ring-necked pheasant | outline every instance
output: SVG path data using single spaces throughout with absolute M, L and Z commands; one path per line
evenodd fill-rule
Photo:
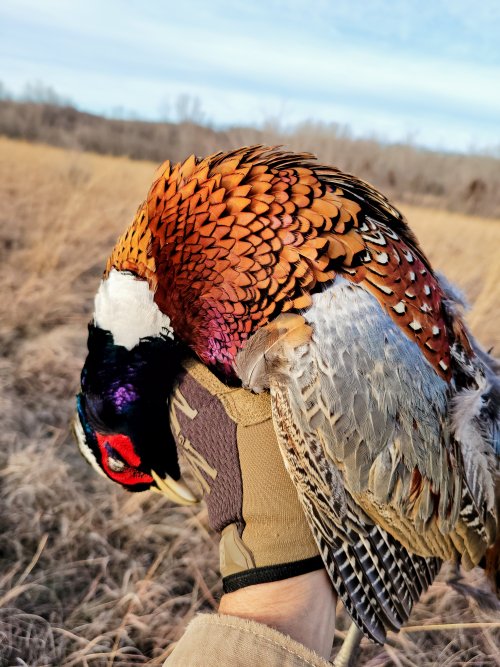
M 459 560 L 468 568 L 481 563 L 498 577 L 499 544 L 495 490 L 500 450 L 500 386 L 492 359 L 480 349 L 462 322 L 460 298 L 434 272 L 402 215 L 373 187 L 334 168 L 318 165 L 310 155 L 288 153 L 274 148 L 252 147 L 160 167 L 149 194 L 111 255 L 96 297 L 94 320 L 89 326 L 89 353 L 82 376 L 77 425 L 81 450 L 95 468 L 132 491 L 160 485 L 178 499 L 191 499 L 182 482 L 173 441 L 165 416 L 165 405 L 185 354 L 195 354 L 227 382 L 240 382 L 255 390 L 270 389 L 275 424 L 285 463 L 296 486 L 332 582 L 357 625 L 371 638 L 383 642 L 387 629 L 398 629 L 408 617 L 413 603 L 432 580 L 443 560 Z

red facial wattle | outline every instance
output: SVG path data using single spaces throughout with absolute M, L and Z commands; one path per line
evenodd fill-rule
M 129 437 L 122 434 L 104 434 L 96 433 L 97 440 L 101 453 L 102 461 L 102 465 L 106 473 L 110 478 L 119 483 L 126 486 L 131 486 L 141 484 L 153 484 L 153 478 L 148 474 L 143 472 L 138 469 L 141 464 L 141 460 L 135 452 L 133 445 Z M 119 472 L 112 470 L 109 464 L 110 451 L 116 452 L 123 461 L 125 465 L 124 469 Z

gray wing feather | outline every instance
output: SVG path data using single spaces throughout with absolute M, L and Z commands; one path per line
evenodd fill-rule
M 492 472 L 488 444 L 471 442 L 469 456 L 452 410 L 454 388 L 437 375 L 415 344 L 403 333 L 367 291 L 339 277 L 327 291 L 314 295 L 313 304 L 303 315 L 303 325 L 311 334 L 298 335 L 295 320 L 293 337 L 286 334 L 286 321 L 278 339 L 268 345 L 266 327 L 255 333 L 237 359 L 237 371 L 244 384 L 254 389 L 271 388 L 274 421 L 285 462 L 293 479 L 332 580 L 355 621 L 373 638 L 380 641 L 387 628 L 397 629 L 408 616 L 412 604 L 439 569 L 439 559 L 454 559 L 461 556 L 467 565 L 477 564 L 491 540 L 492 525 L 486 528 L 480 500 L 491 502 Z M 278 317 L 273 327 L 279 330 Z

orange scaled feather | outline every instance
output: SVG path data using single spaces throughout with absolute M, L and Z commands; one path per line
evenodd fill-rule
M 438 374 L 450 379 L 450 338 L 441 303 L 444 295 L 427 260 L 401 214 L 384 197 L 366 183 L 336 169 L 316 164 L 309 154 L 291 154 L 278 149 L 258 146 L 200 159 L 193 157 L 172 167 L 168 161 L 160 167 L 144 204 L 140 207 L 132 224 L 119 240 L 107 264 L 106 273 L 113 268 L 130 271 L 149 281 L 159 308 L 170 317 L 174 329 L 189 343 L 205 363 L 219 366 L 230 372 L 235 355 L 249 336 L 280 313 L 309 307 L 313 293 L 340 275 L 367 288 L 410 338 L 417 343 Z M 456 334 L 466 348 L 469 344 L 460 325 Z

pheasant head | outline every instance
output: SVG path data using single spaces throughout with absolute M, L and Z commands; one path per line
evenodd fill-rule
M 148 283 L 131 273 L 113 270 L 101 284 L 96 296 L 94 318 L 89 326 L 88 355 L 81 377 L 81 391 L 77 398 L 77 412 L 74 422 L 74 431 L 82 453 L 95 469 L 132 491 L 140 491 L 167 485 L 171 497 L 178 502 L 191 503 L 197 500 L 180 480 L 180 473 L 174 441 L 170 430 L 166 408 L 168 397 L 180 368 L 182 348 L 174 339 L 168 316 L 161 313 L 154 301 Z

